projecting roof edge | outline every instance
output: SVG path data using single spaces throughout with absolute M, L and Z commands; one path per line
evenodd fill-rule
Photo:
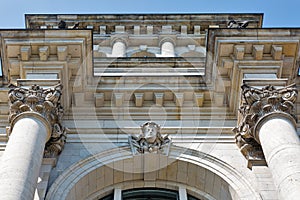
M 96 32 L 98 31 L 98 27 L 103 25 L 108 26 L 114 26 L 120 25 L 124 26 L 145 25 L 153 25 L 157 26 L 162 25 L 173 25 L 176 30 L 175 26 L 182 25 L 187 26 L 189 31 L 195 25 L 200 26 L 205 29 L 212 25 L 213 26 L 217 25 L 223 28 L 227 27 L 229 21 L 248 21 L 252 23 L 248 26 L 254 27 L 261 28 L 263 23 L 263 14 L 261 13 L 190 13 L 169 13 L 165 14 L 161 13 L 160 14 L 144 13 L 136 13 L 132 14 L 128 13 L 122 13 L 118 14 L 25 14 L 25 28 L 38 28 L 42 26 L 52 27 L 56 27 L 58 23 L 62 20 L 66 22 L 67 26 L 71 26 L 75 23 L 79 23 L 77 27 L 84 28 L 93 26 Z
M 206 48 L 207 55 L 206 58 L 205 75 L 208 82 L 211 78 L 212 73 L 210 71 L 212 67 L 211 64 L 214 62 L 215 56 L 216 41 L 222 40 L 223 42 L 228 39 L 228 42 L 237 43 L 241 44 L 246 43 L 250 41 L 254 44 L 253 42 L 262 42 L 267 40 L 275 42 L 288 42 L 299 43 L 300 39 L 300 27 L 298 28 L 247 28 L 243 29 L 233 28 L 212 28 L 208 29 Z M 293 54 L 297 55 L 298 51 Z

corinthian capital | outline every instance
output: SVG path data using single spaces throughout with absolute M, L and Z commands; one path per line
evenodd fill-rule
M 26 114 L 35 114 L 45 119 L 48 123 L 50 127 L 48 127 L 51 131 L 51 136 L 46 145 L 45 152 L 45 156 L 54 156 L 60 153 L 63 147 L 66 137 L 64 132 L 65 132 L 61 124 L 61 118 L 63 113 L 63 109 L 60 103 L 60 100 L 62 92 L 62 85 L 60 84 L 56 85 L 52 88 L 44 89 L 37 85 L 32 85 L 29 89 L 16 86 L 11 84 L 9 87 L 10 89 L 8 93 L 10 108 L 9 123 L 10 121 L 10 130 L 12 130 L 15 122 L 18 117 L 22 116 L 26 116 Z
M 242 86 L 242 94 L 241 105 L 239 109 L 240 116 L 239 121 L 239 126 L 234 129 L 236 133 L 236 142 L 239 147 L 246 158 L 251 159 L 263 159 L 263 155 L 260 144 L 257 127 L 265 118 L 273 115 L 284 116 L 289 118 L 295 122 L 296 120 L 294 104 L 297 98 L 298 91 L 297 90 L 295 84 L 282 88 L 277 89 L 273 86 L 270 85 L 260 89 L 252 87 L 245 85 Z

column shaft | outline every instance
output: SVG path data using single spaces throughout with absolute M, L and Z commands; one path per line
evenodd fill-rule
M 274 181 L 275 185 L 277 186 L 280 197 L 280 199 L 285 199 L 294 200 L 299 199 L 300 195 L 300 145 L 299 138 L 293 124 L 291 123 L 289 119 L 278 116 L 274 116 L 274 118 L 268 119 L 262 122 L 261 127 L 259 131 L 259 137 L 266 160 L 272 174 Z
M 4 153 L 1 158 L 0 179 L 0 194 L 2 200 L 18 200 L 22 199 L 27 200 L 33 199 L 43 155 L 45 145 L 48 135 L 48 130 L 44 121 L 33 116 L 26 116 L 25 118 L 21 118 L 15 123 Z

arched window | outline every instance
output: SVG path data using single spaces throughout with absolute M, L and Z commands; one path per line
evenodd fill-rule
M 156 57 L 155 54 L 152 53 L 147 51 L 139 51 L 141 52 L 137 52 L 131 55 L 131 57 Z
M 126 190 L 122 191 L 122 200 L 180 200 L 178 191 L 165 189 L 151 188 L 140 188 L 138 189 L 134 189 Z M 102 198 L 98 200 L 113 200 L 114 198 L 113 194 L 110 194 Z M 198 199 L 190 195 L 187 195 L 188 198 L 186 199 L 191 200 L 198 200 Z

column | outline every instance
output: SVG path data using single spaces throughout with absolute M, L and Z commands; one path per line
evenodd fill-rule
M 126 52 L 126 45 L 124 41 L 120 40 L 116 40 L 113 45 L 112 51 L 112 55 L 110 56 L 115 57 L 124 57 Z
M 276 186 L 277 186 L 281 199 L 299 199 L 300 195 L 300 144 L 298 135 L 297 135 L 294 123 L 292 123 L 290 119 L 286 117 L 275 116 L 265 120 L 266 121 L 260 123 L 259 133 L 259 137 L 266 160 L 271 171 Z
M 37 181 L 42 161 L 44 155 L 53 156 L 61 151 L 64 140 L 64 135 L 59 119 L 62 109 L 60 105 L 61 87 L 59 84 L 53 88 L 45 90 L 36 85 L 32 86 L 30 89 L 20 88 L 12 85 L 9 92 L 10 108 L 9 123 L 10 121 L 10 136 L 5 151 L 1 157 L 0 170 L 0 189 L 1 199 L 6 200 L 33 199 L 35 190 L 37 185 Z
M 280 199 L 285 199 L 294 200 L 299 199 L 300 193 L 300 142 L 296 130 L 296 120 L 294 104 L 297 97 L 297 90 L 295 85 L 288 86 L 284 88 L 277 89 L 272 86 L 268 86 L 264 88 L 259 89 L 243 85 L 242 88 L 242 106 L 240 107 L 240 111 L 242 119 L 240 124 L 236 131 L 237 133 L 237 142 L 240 147 L 242 146 L 241 150 L 246 147 L 250 149 L 256 146 L 260 145 L 264 156 L 272 175 L 275 185 L 277 188 Z

